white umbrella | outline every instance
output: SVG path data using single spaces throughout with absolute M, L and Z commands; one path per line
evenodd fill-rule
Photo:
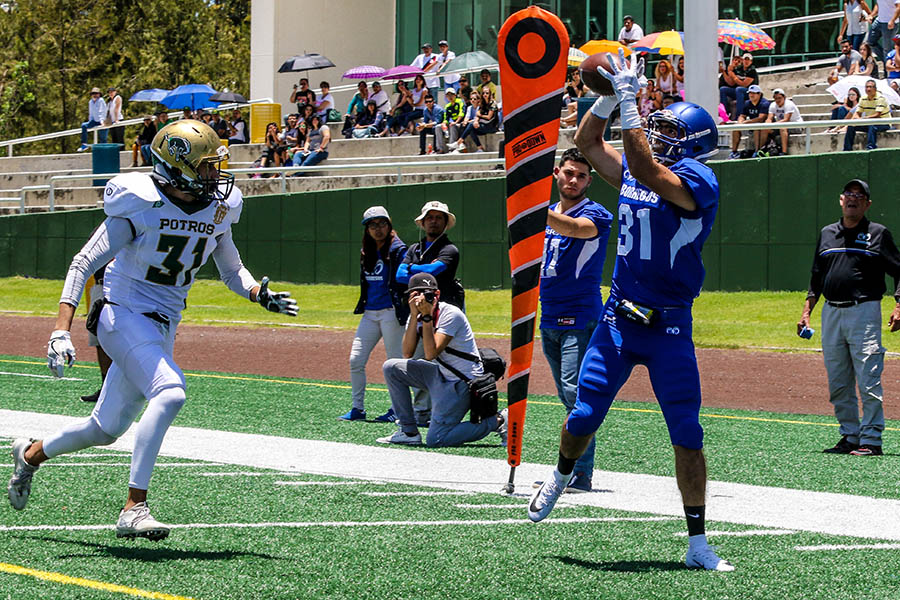
M 860 92 L 861 97 L 866 97 L 865 86 L 866 82 L 872 78 L 865 75 L 848 75 L 826 89 L 840 102 L 845 102 L 850 87 L 856 87 Z M 900 106 L 900 95 L 890 85 L 890 80 L 884 79 L 876 79 L 876 88 L 885 98 L 890 105 Z

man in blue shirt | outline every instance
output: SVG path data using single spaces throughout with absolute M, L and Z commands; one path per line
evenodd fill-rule
M 425 108 L 423 112 L 423 119 L 415 126 L 419 134 L 420 155 L 426 154 L 426 138 L 429 133 L 433 134 L 434 138 L 434 150 L 440 153 L 444 153 L 444 140 L 441 125 L 444 115 L 444 110 L 434 101 L 434 97 L 430 93 L 425 95 Z
M 699 374 L 692 338 L 691 304 L 700 291 L 705 274 L 701 258 L 701 248 L 712 227 L 718 205 L 719 187 L 713 171 L 701 163 L 717 153 L 717 128 L 711 116 L 699 105 L 681 101 L 649 116 L 648 133 L 645 137 L 635 99 L 644 82 L 641 63 L 635 70 L 621 51 L 617 60 L 608 54 L 613 74 L 599 67 L 598 71 L 612 81 L 616 96 L 601 96 L 582 121 L 574 141 L 605 181 L 620 190 L 618 205 L 619 229 L 616 261 L 610 295 L 586 353 L 580 374 L 577 404 L 563 425 L 557 469 L 536 491 L 528 507 L 529 518 L 538 522 L 547 516 L 572 477 L 574 466 L 602 423 L 616 395 L 636 364 L 646 365 L 674 447 L 676 480 L 683 499 L 690 543 L 685 560 L 686 566 L 719 571 L 733 571 L 733 565 L 718 557 L 705 538 L 706 465 L 703 450 L 703 430 L 698 421 L 701 398 Z M 624 157 L 602 138 L 609 116 L 618 105 L 621 117 Z
M 606 248 L 613 217 L 604 207 L 586 198 L 585 194 L 592 180 L 590 164 L 578 149 L 565 150 L 554 173 L 560 201 L 549 208 L 545 236 L 540 285 L 542 349 L 553 374 L 560 400 L 569 414 L 575 407 L 579 371 L 587 347 L 602 309 L 601 280 Z M 587 449 L 575 464 L 574 477 L 567 487 L 568 492 L 591 492 L 594 456 L 594 443 L 592 439 Z

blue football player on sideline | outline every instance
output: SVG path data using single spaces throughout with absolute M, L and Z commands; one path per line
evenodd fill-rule
M 698 420 L 702 394 L 692 336 L 691 304 L 700 291 L 705 274 L 701 258 L 701 247 L 711 231 L 718 204 L 719 188 L 714 172 L 702 163 L 717 152 L 717 127 L 708 113 L 698 105 L 681 101 L 650 115 L 645 137 L 635 99 L 642 85 L 641 67 L 634 69 L 621 52 L 617 61 L 608 55 L 614 74 L 597 69 L 612 82 L 616 96 L 600 96 L 581 124 L 574 141 L 604 180 L 620 190 L 618 205 L 619 229 L 617 255 L 610 294 L 601 320 L 593 334 L 580 372 L 577 402 L 562 428 L 558 466 L 531 498 L 528 511 L 530 520 L 540 521 L 548 515 L 571 478 L 574 466 L 605 418 L 615 396 L 637 363 L 646 365 L 674 447 L 676 479 L 681 492 L 687 521 L 689 540 L 686 566 L 721 571 L 734 571 L 733 565 L 717 556 L 705 537 L 706 464 L 703 452 L 703 431 Z M 620 108 L 624 149 L 624 157 L 602 139 L 608 118 L 617 104 Z

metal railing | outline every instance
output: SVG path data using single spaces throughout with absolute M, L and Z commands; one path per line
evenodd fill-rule
M 860 128 L 872 125 L 885 125 L 892 126 L 900 124 L 900 117 L 883 118 L 842 119 L 838 120 L 824 120 L 793 122 L 724 124 L 718 127 L 719 132 L 764 130 L 799 129 L 805 129 L 805 153 L 810 155 L 811 147 L 811 137 L 813 129 L 826 129 L 834 127 L 852 126 Z

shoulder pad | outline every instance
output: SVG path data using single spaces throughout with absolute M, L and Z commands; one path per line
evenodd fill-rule
M 161 199 L 161 195 L 150 176 L 140 173 L 129 173 L 114 177 L 107 183 L 104 194 L 104 211 L 106 215 L 113 217 L 121 217 L 126 218 L 150 208 Z

